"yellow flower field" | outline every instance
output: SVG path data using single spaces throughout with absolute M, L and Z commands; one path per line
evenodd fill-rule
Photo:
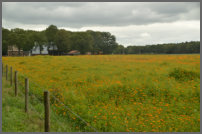
M 29 78 L 31 90 L 38 96 L 42 96 L 43 90 L 49 90 L 51 94 L 55 95 L 61 101 L 88 122 L 91 126 L 95 127 L 98 131 L 111 132 L 196 132 L 200 132 L 200 55 L 115 55 L 69 56 L 43 56 L 21 57 L 3 57 L 3 61 L 4 65 L 12 66 L 14 71 L 19 71 L 19 75 L 22 74 Z M 65 107 L 52 98 L 51 102 L 55 112 L 66 118 L 79 127 L 80 131 L 89 131 L 85 125 L 81 126 L 81 121 L 69 113 Z M 20 79 L 24 82 L 22 78 Z

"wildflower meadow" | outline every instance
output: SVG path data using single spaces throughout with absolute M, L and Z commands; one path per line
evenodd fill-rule
M 36 96 L 43 98 L 43 91 L 48 90 L 60 100 L 63 104 L 59 103 L 51 97 L 51 108 L 54 109 L 54 112 L 75 124 L 75 127 L 79 126 L 80 131 L 85 131 L 86 125 L 81 126 L 81 121 L 73 115 L 69 114 L 68 110 L 62 105 L 66 105 L 100 132 L 200 132 L 200 54 L 194 54 L 192 55 L 91 55 L 69 56 L 40 56 L 18 57 L 3 57 L 3 63 L 13 67 L 13 70 L 17 70 L 19 75 L 24 75 L 30 79 L 30 86 Z M 20 76 L 19 80 L 24 81 Z

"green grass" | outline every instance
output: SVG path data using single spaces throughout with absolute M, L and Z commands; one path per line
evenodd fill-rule
M 24 97 L 22 91 L 19 91 L 17 98 L 14 94 L 14 87 L 11 87 L 9 82 L 3 77 L 2 80 L 2 131 L 5 132 L 44 132 L 44 122 L 43 117 L 44 113 L 43 108 L 43 104 L 42 102 L 38 102 L 33 98 L 35 97 L 30 97 L 29 110 L 29 114 L 25 113 L 24 108 Z M 77 130 L 73 129 L 75 126 L 70 125 L 70 122 L 66 119 L 58 115 L 56 115 L 51 109 L 51 128 L 51 132 L 56 132 L 81 131 L 77 129 Z M 21 85 L 20 90 L 24 89 Z
M 13 89 L 10 85 L 10 83 L 3 78 L 2 87 L 2 130 L 5 132 L 32 132 L 36 131 L 41 132 L 43 131 L 43 120 L 42 120 L 39 118 L 37 113 L 30 111 L 27 115 L 24 111 L 24 101 L 22 96 L 18 96 L 16 97 L 15 98 Z

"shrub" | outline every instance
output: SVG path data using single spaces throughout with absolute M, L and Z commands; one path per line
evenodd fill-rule
M 186 69 L 178 68 L 174 68 L 174 70 L 173 71 L 169 73 L 169 77 L 173 77 L 177 80 L 181 81 L 192 80 L 199 78 L 200 78 L 200 74 L 196 72 L 190 71 L 184 70 Z

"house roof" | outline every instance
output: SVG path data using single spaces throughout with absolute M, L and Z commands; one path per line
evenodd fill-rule
M 8 46 L 8 51 L 18 51 L 19 49 L 14 45 L 10 46 Z M 20 51 L 22 51 L 21 49 Z
M 69 52 L 67 53 L 69 54 L 79 54 L 81 53 L 77 50 L 73 50 Z

